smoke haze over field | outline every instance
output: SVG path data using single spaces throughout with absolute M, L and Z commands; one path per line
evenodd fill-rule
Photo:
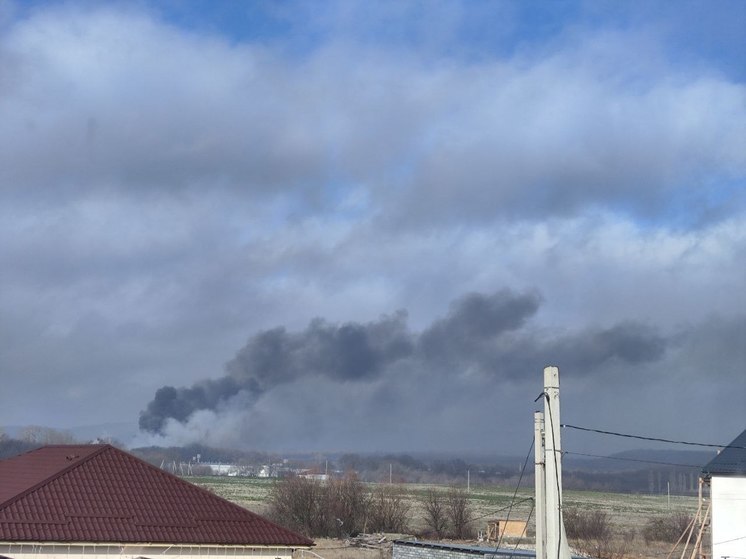
M 563 381 L 563 414 L 567 422 L 678 439 L 726 442 L 746 427 L 746 45 L 742 27 L 746 4 L 739 1 L 562 2 L 500 1 L 399 2 L 394 0 L 113 2 L 0 1 L 0 424 L 62 427 L 141 421 L 137 444 L 193 442 L 274 449 L 426 450 L 495 448 L 522 455 L 528 445 L 543 365 L 559 364 Z M 623 450 L 621 442 L 572 434 L 571 450 Z

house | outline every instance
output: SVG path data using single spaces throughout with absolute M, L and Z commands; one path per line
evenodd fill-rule
M 235 477 L 241 475 L 241 469 L 238 465 L 234 464 L 212 463 L 208 462 L 204 462 L 199 464 L 204 467 L 209 468 L 211 475 L 220 476 L 224 476 Z
M 291 558 L 294 549 L 312 547 L 312 540 L 282 527 L 110 445 L 61 445 L 43 447 L 0 462 L 0 555 L 12 559 L 101 559 L 116 556 L 122 559 L 148 558 L 153 557 L 191 559 L 208 556 L 213 559 Z
M 717 559 L 724 557 L 746 557 L 746 429 L 726 447 L 702 469 L 702 479 L 710 485 L 711 509 L 711 528 L 712 550 L 710 557 Z

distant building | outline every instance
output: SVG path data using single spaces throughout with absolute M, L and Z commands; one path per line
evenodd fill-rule
M 138 558 L 225 559 L 291 558 L 294 549 L 312 547 L 312 541 L 109 445 L 66 445 L 44 447 L 0 462 L 0 555 L 12 559 L 134 559 Z
M 257 474 L 257 477 L 264 478 L 271 478 L 284 477 L 293 473 L 292 469 L 288 467 L 285 463 L 273 463 L 275 464 L 263 465 L 261 466 Z
M 503 540 L 504 537 L 521 537 L 526 534 L 527 526 L 527 521 L 512 519 L 495 519 L 487 522 L 486 542 L 490 542 L 494 541 L 497 542 Z
M 315 481 L 328 481 L 330 475 L 326 474 L 314 473 L 303 472 L 296 475 L 299 477 Z
M 222 476 L 226 476 L 233 477 L 241 475 L 241 470 L 238 465 L 232 464 L 215 463 L 205 462 L 200 463 L 201 466 L 209 468 L 211 475 Z
M 710 485 L 711 509 L 711 528 L 712 550 L 709 556 L 713 559 L 746 557 L 746 429 L 706 465 L 702 469 L 702 479 Z

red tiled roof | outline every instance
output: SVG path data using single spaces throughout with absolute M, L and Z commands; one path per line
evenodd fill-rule
M 46 446 L 0 462 L 0 541 L 109 542 L 132 543 L 271 545 L 298 547 L 314 545 L 312 541 L 109 445 Z

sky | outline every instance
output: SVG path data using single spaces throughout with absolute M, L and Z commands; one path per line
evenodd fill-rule
M 563 423 L 680 440 L 727 444 L 746 426 L 746 2 L 725 0 L 692 2 L 414 0 L 70 2 L 0 0 L 0 426 L 36 424 L 60 429 L 119 422 L 140 428 L 132 444 L 207 444 L 265 450 L 414 451 L 469 450 L 523 454 L 531 441 L 543 366 L 557 365 L 562 379 Z M 611 452 L 644 444 L 568 431 L 566 449 Z

